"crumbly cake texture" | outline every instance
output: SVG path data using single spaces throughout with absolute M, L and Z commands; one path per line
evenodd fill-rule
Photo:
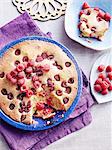
M 26 124 L 30 124 L 34 123 L 33 116 L 38 117 L 45 119 L 49 118 L 54 116 L 57 110 L 63 110 L 67 111 L 73 102 L 77 94 L 78 80 L 77 72 L 74 64 L 69 58 L 62 50 L 62 49 L 55 45 L 44 41 L 32 40 L 28 40 L 15 45 L 8 50 L 3 56 L 0 60 L 0 107 L 8 116 L 16 121 L 25 123 Z
M 90 37 L 95 38 L 99 40 L 103 40 L 104 35 L 107 30 L 108 30 L 109 26 L 109 22 L 111 18 L 110 14 L 108 13 L 103 12 L 105 11 L 98 9 L 100 8 L 92 8 L 85 2 L 82 7 L 82 9 L 79 14 L 80 21 L 79 22 L 78 26 L 82 36 L 85 37 Z

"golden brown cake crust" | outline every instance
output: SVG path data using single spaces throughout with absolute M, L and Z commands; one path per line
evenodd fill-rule
M 47 100 L 49 97 L 52 98 L 52 102 L 49 104 L 56 110 L 66 110 L 70 107 L 74 100 L 77 94 L 78 80 L 77 72 L 75 66 L 71 60 L 69 58 L 62 50 L 62 49 L 55 45 L 47 42 L 35 40 L 28 40 L 23 42 L 22 42 L 12 47 L 4 54 L 2 58 L 0 58 L 0 73 L 5 73 L 5 76 L 2 78 L 0 78 L 0 107 L 8 116 L 16 121 L 21 122 L 23 122 L 27 124 L 31 124 L 32 122 L 32 117 L 36 108 L 36 103 L 41 101 L 42 102 L 47 103 Z M 29 100 L 31 101 L 31 107 L 29 112 L 23 112 L 21 113 L 19 112 L 21 100 L 16 98 L 18 94 L 19 96 L 20 91 L 16 90 L 16 85 L 13 84 L 6 79 L 6 74 L 10 72 L 16 68 L 15 64 L 14 64 L 16 60 L 17 60 L 24 64 L 23 59 L 24 56 L 26 56 L 30 59 L 36 60 L 36 59 L 38 55 L 43 55 L 41 54 L 45 52 L 48 56 L 53 54 L 54 58 L 50 60 L 48 59 L 47 58 L 40 62 L 35 62 L 36 65 L 42 65 L 42 66 L 47 64 L 50 66 L 50 70 L 39 77 L 39 80 L 41 80 L 41 84 L 47 84 L 47 81 L 49 78 L 53 80 L 52 81 L 54 86 L 54 90 L 51 92 L 49 92 L 47 96 L 40 96 L 40 94 L 43 90 L 41 86 L 37 89 L 36 88 L 37 95 L 33 96 L 29 98 L 25 97 L 23 100 L 26 106 Z M 6 89 L 8 94 L 12 92 L 13 96 L 12 100 L 8 99 L 8 95 L 3 95 L 1 91 L 1 90 Z M 33 86 L 32 84 L 32 80 L 25 79 L 26 84 L 29 88 Z M 19 49 L 21 53 L 20 55 L 15 55 L 15 50 Z M 58 80 L 54 78 L 58 76 L 60 79 L 60 81 L 56 81 Z M 38 118 L 38 114 L 40 115 L 41 113 L 37 113 L 36 115 Z M 62 94 L 60 96 L 60 89 Z M 55 65 L 57 62 L 58 66 Z M 60 70 L 60 66 L 61 68 L 63 70 Z M 63 84 L 66 83 L 66 86 Z M 11 109 L 8 107 L 12 107 Z M 45 116 L 44 114 L 44 118 L 46 118 Z M 39 112 L 38 109 L 37 112 Z

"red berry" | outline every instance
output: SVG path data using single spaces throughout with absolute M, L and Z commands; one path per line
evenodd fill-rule
M 105 13 L 104 12 L 100 10 L 98 14 L 98 17 L 101 17 L 103 20 Z
M 103 81 L 106 77 L 105 74 L 101 73 L 98 75 L 98 78 L 102 78 Z
M 108 89 L 104 89 L 101 93 L 103 95 L 107 95 L 108 93 Z
M 36 109 L 38 110 L 42 110 L 46 107 L 45 106 L 43 103 L 39 103 L 39 101 L 36 105 Z
M 95 84 L 100 84 L 100 86 L 102 82 L 102 78 L 98 78 L 95 82 Z
M 31 90 L 27 90 L 26 95 L 29 99 L 33 94 L 33 91 Z
M 33 60 L 29 60 L 27 64 L 28 68 L 29 66 L 32 67 L 35 65 L 35 61 Z
M 12 77 L 16 77 L 18 73 L 16 70 L 14 70 L 10 72 L 10 74 Z
M 33 72 L 33 71 L 32 67 L 27 67 L 29 68 L 26 68 L 25 72 L 29 74 Z
M 12 84 L 16 84 L 17 83 L 17 79 L 13 78 L 10 79 L 12 80 L 10 80 Z
M 104 81 L 106 81 L 110 86 L 111 84 L 111 83 L 109 79 L 110 78 L 105 78 Z
M 44 60 L 45 59 L 41 58 L 43 57 L 38 55 L 36 59 L 36 62 L 40 62 Z
M 111 84 L 108 89 L 110 90 L 108 91 L 112 91 L 112 84 Z
M 39 88 L 40 84 L 40 82 L 39 81 L 35 81 L 33 84 L 36 89 Z
M 109 72 L 108 75 L 107 75 L 110 80 L 112 80 L 112 72 Z
M 106 72 L 111 72 L 112 70 L 112 66 L 110 65 L 109 64 L 106 68 Z
M 111 19 L 111 15 L 109 13 L 105 13 L 104 18 L 106 21 L 110 21 Z
M 82 23 L 79 23 L 77 27 L 80 29 L 80 27 Z
M 12 77 L 10 73 L 7 73 L 6 76 L 7 79 L 10 80 L 12 79 Z
M 39 80 L 38 75 L 37 77 L 36 75 L 32 77 L 32 81 L 34 82 Z
M 104 65 L 99 65 L 101 66 L 98 66 L 97 70 L 100 72 L 104 71 L 105 67 Z
M 84 2 L 82 8 L 83 9 L 85 9 L 90 8 L 90 7 L 87 2 Z
M 46 73 L 47 72 L 50 70 L 50 66 L 47 64 L 46 63 L 43 67 L 43 69 Z
M 102 82 L 101 86 L 103 90 L 108 89 L 109 85 L 106 81 L 102 81 Z
M 81 10 L 79 14 L 80 17 L 83 13 L 84 15 L 84 10 Z
M 94 10 L 98 11 L 101 10 L 97 7 L 95 7 Z
M 20 91 L 22 92 L 26 92 L 27 91 L 27 87 L 24 85 L 20 87 Z
M 17 71 L 20 72 L 24 70 L 25 68 L 23 64 L 19 64 L 16 68 Z
M 102 90 L 101 86 L 99 84 L 95 84 L 97 85 L 94 85 L 94 90 L 97 92 L 101 92 Z
M 42 58 L 45 59 L 48 57 L 47 53 L 45 52 L 41 54 Z
M 18 85 L 22 86 L 25 82 L 25 81 L 24 77 L 23 79 L 19 79 L 18 81 Z
M 20 79 L 24 78 L 24 72 L 19 72 L 18 75 L 19 80 Z

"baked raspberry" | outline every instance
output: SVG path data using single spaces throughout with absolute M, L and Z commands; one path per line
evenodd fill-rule
M 108 89 L 109 85 L 106 81 L 102 81 L 102 82 L 101 86 L 103 90 Z
M 16 60 L 14 64 L 15 64 L 16 67 L 19 63 L 20 65 L 20 61 L 18 60 Z
M 112 70 L 112 66 L 110 65 L 109 64 L 106 68 L 106 72 L 111 72 Z
M 20 72 L 24 70 L 25 68 L 23 64 L 19 64 L 16 68 L 17 71 Z
M 49 55 L 48 58 L 48 60 L 52 60 L 54 57 L 54 55 Z
M 18 73 L 16 70 L 14 70 L 10 72 L 10 74 L 13 78 L 17 78 L 16 77 Z
M 33 94 L 33 91 L 31 90 L 27 90 L 26 95 L 29 99 Z
M 9 72 L 8 74 L 7 72 L 6 77 L 9 81 L 10 79 L 11 81 L 12 77 Z
M 72 93 L 71 92 L 71 87 L 66 87 L 65 92 L 68 94 Z
M 60 76 L 58 74 L 54 76 L 54 78 L 56 81 L 60 81 Z
M 25 82 L 25 81 L 24 77 L 23 79 L 19 79 L 17 83 L 18 83 L 18 85 L 22 86 Z
M 44 103 L 39 103 L 39 101 L 36 105 L 36 109 L 39 110 L 43 110 L 45 107 Z
M 104 71 L 105 67 L 104 65 L 99 65 L 101 66 L 98 66 L 97 70 L 100 72 Z
M 90 7 L 87 2 L 84 2 L 82 6 L 82 9 L 85 9 L 90 8 Z
M 24 78 L 25 75 L 23 71 L 18 73 L 18 78 L 20 79 Z
M 45 59 L 48 57 L 47 53 L 45 52 L 41 54 L 42 58 Z
M 4 78 L 5 74 L 6 73 L 2 72 L 0 74 L 0 78 Z
M 111 15 L 109 13 L 105 13 L 104 18 L 106 21 L 110 21 L 111 19 Z
M 19 49 L 18 48 L 15 52 L 15 55 L 20 55 L 21 54 L 21 50 Z
M 10 80 L 12 84 L 16 84 L 17 83 L 17 79 L 15 78 L 11 78 L 11 80 Z
M 45 59 L 41 58 L 43 57 L 38 55 L 36 59 L 36 62 L 40 62 L 44 60 Z
M 112 79 L 112 72 L 109 72 L 107 76 L 111 81 Z
M 29 74 L 33 72 L 33 71 L 32 67 L 29 67 L 25 69 L 25 72 Z
M 40 84 L 40 82 L 39 81 L 35 81 L 33 84 L 36 89 L 39 88 Z
M 39 80 L 38 75 L 37 77 L 36 75 L 32 77 L 32 81 L 34 82 Z
M 94 86 L 94 90 L 97 92 L 101 92 L 102 90 L 102 89 L 101 85 L 97 84 L 95 85 Z
M 30 67 L 28 66 L 33 67 L 35 65 L 35 61 L 33 60 L 29 60 L 27 64 L 27 67 Z
M 108 89 L 104 89 L 101 93 L 103 95 L 107 95 L 108 93 Z
M 56 93 L 58 96 L 62 96 L 62 91 L 61 90 L 57 90 Z
M 95 7 L 94 10 L 99 11 L 101 10 L 97 7 Z
M 104 73 L 100 73 L 98 76 L 98 78 L 102 78 L 103 81 L 106 77 L 106 75 Z
M 28 56 L 24 56 L 22 60 L 24 61 L 22 62 L 28 62 L 29 59 Z
M 67 87 L 67 85 L 66 81 L 62 81 L 61 86 L 63 87 Z
M 43 66 L 43 71 L 48 72 L 50 69 L 50 65 L 46 64 Z
M 22 92 L 26 92 L 27 90 L 27 89 L 26 85 L 24 85 L 20 87 L 20 91 Z
M 102 82 L 102 78 L 98 78 L 95 82 L 95 84 L 100 84 L 100 86 Z

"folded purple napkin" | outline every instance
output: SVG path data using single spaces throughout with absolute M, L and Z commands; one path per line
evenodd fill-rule
M 88 125 L 91 121 L 92 120 L 91 115 L 89 108 L 93 105 L 94 101 L 91 96 L 89 92 L 87 91 L 88 81 L 84 73 L 82 73 L 83 79 L 83 86 L 82 95 L 78 104 L 75 110 L 69 117 L 66 121 L 62 123 L 57 126 L 47 130 L 42 131 L 34 132 L 23 131 L 15 128 L 6 123 L 2 120 L 0 120 L 0 132 L 3 136 L 8 144 L 11 150 L 40 150 L 47 146 L 48 145 L 61 138 L 84 127 Z M 43 36 L 52 38 L 51 37 L 51 33 L 44 34 L 34 22 L 27 13 L 23 14 L 17 18 L 0 29 L 0 49 L 5 45 L 10 42 L 16 39 L 20 38 L 24 36 L 35 35 Z

